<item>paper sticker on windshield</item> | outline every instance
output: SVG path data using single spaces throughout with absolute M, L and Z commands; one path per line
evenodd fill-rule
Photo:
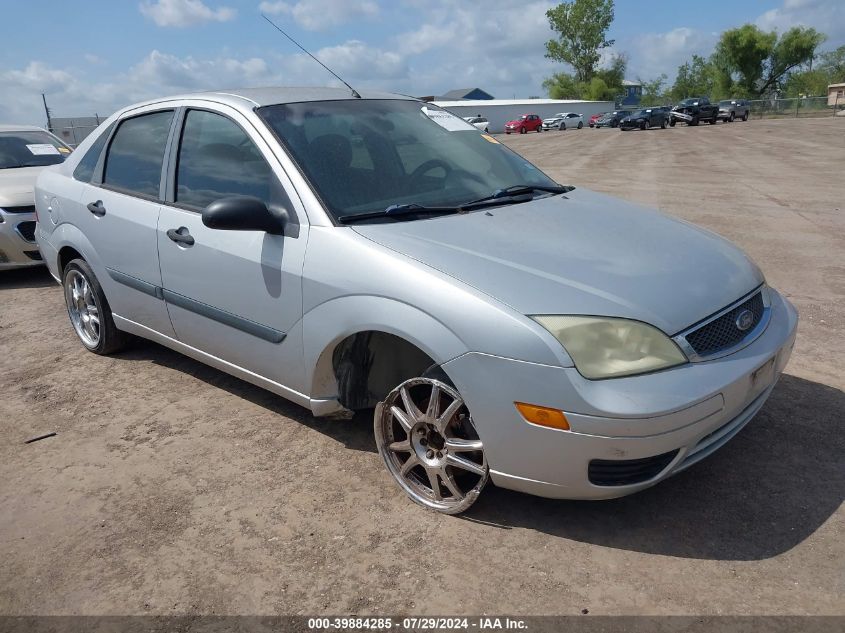
M 420 111 L 433 121 L 448 131 L 476 131 L 475 127 L 471 125 L 462 119 L 446 111 L 437 109 L 430 109 L 423 106 Z
M 500 142 L 493 137 L 487 134 L 481 134 L 482 138 L 483 138 L 489 142 L 496 144 L 500 144 Z
M 59 155 L 60 153 L 56 147 L 51 144 L 27 144 L 26 146 L 33 155 Z

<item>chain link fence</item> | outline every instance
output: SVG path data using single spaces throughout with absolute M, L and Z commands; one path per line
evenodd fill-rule
M 782 99 L 776 99 L 750 100 L 751 118 L 755 119 L 802 118 L 833 116 L 845 109 L 845 98 L 833 95 L 829 98 L 825 96 Z

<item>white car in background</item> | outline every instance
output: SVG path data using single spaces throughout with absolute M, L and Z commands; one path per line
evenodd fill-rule
M 552 117 L 543 119 L 542 126 L 543 130 L 549 130 L 556 129 L 562 132 L 568 128 L 582 129 L 584 124 L 583 119 L 583 114 L 577 113 L 567 113 L 565 112 L 556 114 Z
M 34 200 L 34 186 L 38 174 L 47 166 L 63 162 L 72 150 L 56 137 L 40 127 L 0 125 L 0 270 L 43 264 L 35 239 L 36 219 Z
M 487 118 L 480 116 L 474 117 L 464 117 L 464 120 L 472 125 L 477 129 L 485 133 L 489 133 L 489 122 Z

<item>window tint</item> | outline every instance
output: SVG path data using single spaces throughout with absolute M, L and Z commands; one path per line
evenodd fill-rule
M 165 147 L 173 114 L 172 110 L 138 116 L 124 121 L 120 124 L 111 142 L 106 159 L 105 171 L 103 180 L 105 184 L 121 189 L 158 198 Z
M 73 173 L 73 177 L 78 180 L 84 182 L 90 182 L 100 156 L 111 131 L 113 128 L 113 124 L 103 131 L 90 147 L 78 164 Z
M 238 125 L 222 115 L 198 110 L 190 110 L 187 115 L 183 130 L 176 175 L 176 202 L 202 208 L 220 198 L 238 195 L 254 196 L 269 204 L 271 200 L 271 187 L 275 179 L 269 166 L 253 143 Z

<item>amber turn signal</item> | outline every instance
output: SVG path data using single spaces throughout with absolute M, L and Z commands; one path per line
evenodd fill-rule
M 560 410 L 519 402 L 514 402 L 515 406 L 520 413 L 528 422 L 542 426 L 564 430 L 569 430 L 570 426 L 564 413 Z

